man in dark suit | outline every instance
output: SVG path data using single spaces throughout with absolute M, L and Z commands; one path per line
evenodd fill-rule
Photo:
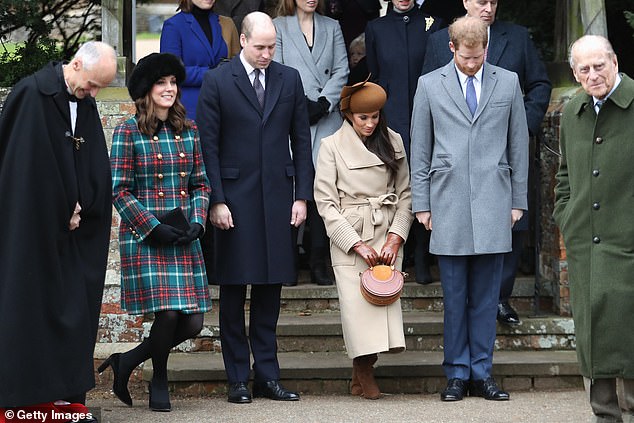
M 215 229 L 215 265 L 217 280 L 220 286 L 220 329 L 223 357 L 229 385 L 228 401 L 236 403 L 250 403 L 252 398 L 247 386 L 250 374 L 250 351 L 253 356 L 254 383 L 252 396 L 262 396 L 277 400 L 299 400 L 298 395 L 283 388 L 279 383 L 280 374 L 276 351 L 276 327 L 279 314 L 282 283 L 296 280 L 295 248 L 296 228 L 306 219 L 306 202 L 312 198 L 313 171 L 308 114 L 300 75 L 296 70 L 273 61 L 276 39 L 275 28 L 270 18 L 262 12 L 253 12 L 245 17 L 240 40 L 242 51 L 227 64 L 208 72 L 205 76 L 199 98 L 197 113 L 206 169 L 212 187 L 210 220 Z M 251 284 L 249 336 L 245 332 L 245 298 L 248 284 Z
M 462 0 L 468 16 L 477 17 L 489 26 L 489 41 L 486 51 L 486 62 L 514 72 L 518 75 L 524 98 L 529 134 L 534 137 L 540 133 L 541 124 L 550 101 L 551 85 L 545 67 L 525 27 L 510 23 L 494 20 L 499 0 Z M 512 292 L 516 274 L 523 247 L 523 239 L 528 229 L 528 213 L 513 228 L 512 252 L 505 254 L 502 281 L 498 306 L 498 321 L 508 325 L 516 325 L 520 323 L 518 315 L 508 302 Z M 447 29 L 436 32 L 429 38 L 423 68 L 423 74 L 444 66 L 453 58 L 449 47 L 449 37 Z

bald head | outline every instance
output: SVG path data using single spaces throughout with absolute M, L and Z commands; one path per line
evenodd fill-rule
M 262 12 L 253 12 L 246 15 L 242 23 L 241 34 L 243 34 L 247 39 L 250 38 L 254 30 L 263 31 L 271 30 L 272 29 L 275 33 L 275 28 L 270 16 Z
M 617 78 L 618 70 L 618 63 L 616 55 L 609 41 L 602 36 L 590 35 L 582 37 L 573 43 L 570 49 L 569 61 L 576 81 L 580 83 L 587 94 L 599 99 L 603 99 L 610 93 L 614 86 Z

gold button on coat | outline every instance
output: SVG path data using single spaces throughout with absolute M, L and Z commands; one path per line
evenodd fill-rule
M 159 173 L 158 176 L 159 179 L 163 179 L 164 175 L 161 173 Z
M 185 153 L 182 152 L 178 155 L 182 158 L 186 157 L 185 156 Z
M 186 196 L 187 194 L 184 190 L 179 193 L 183 196 Z
M 162 160 L 163 157 L 161 153 L 160 152 L 157 156 L 158 161 L 159 160 Z
M 159 197 L 163 197 L 164 195 L 165 194 L 161 191 L 158 193 Z

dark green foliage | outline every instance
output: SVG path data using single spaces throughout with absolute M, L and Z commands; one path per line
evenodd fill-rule
M 26 76 L 33 73 L 50 61 L 61 59 L 61 53 L 56 47 L 54 40 L 44 39 L 36 44 L 21 44 L 12 52 L 5 51 L 0 54 L 0 86 L 8 87 L 13 85 L 21 79 Z

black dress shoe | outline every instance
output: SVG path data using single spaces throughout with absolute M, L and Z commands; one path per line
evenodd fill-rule
M 288 287 L 296 286 L 298 285 L 297 281 L 293 281 L 295 282 L 288 282 L 282 283 L 283 286 Z
M 521 323 L 518 315 L 508 302 L 501 302 L 498 304 L 497 315 L 497 320 L 502 324 L 512 326 L 516 326 Z
M 456 378 L 448 379 L 447 387 L 442 391 L 440 396 L 442 401 L 458 401 L 462 400 L 467 393 L 467 381 L 460 379 Z
M 241 404 L 250 403 L 252 402 L 252 398 L 248 388 L 247 383 L 243 382 L 238 382 L 230 384 L 228 394 L 228 402 L 232 403 Z
M 334 284 L 334 282 L 330 276 L 326 267 L 325 264 L 323 264 L 312 266 L 310 273 L 311 279 L 311 283 L 316 284 L 322 286 L 329 286 Z
M 171 412 L 171 404 L 169 398 L 169 392 L 168 387 L 166 382 L 160 384 L 153 381 L 151 381 L 149 385 L 149 407 L 152 411 L 163 412 Z
M 429 265 L 427 260 L 423 260 L 422 257 L 418 257 L 414 264 L 415 270 L 415 278 L 417 283 L 423 285 L 427 285 L 432 283 L 433 281 L 431 274 Z
M 114 353 L 107 358 L 98 368 L 98 372 L 101 374 L 109 367 L 111 367 L 113 371 L 113 385 L 112 390 L 119 400 L 129 406 L 133 406 L 133 403 L 127 386 L 130 375 L 129 373 L 124 375 L 120 370 L 120 353 Z
M 498 388 L 498 387 L 495 381 L 492 377 L 490 377 L 484 380 L 477 380 L 471 381 L 469 389 L 470 396 L 482 397 L 488 400 L 503 401 L 509 400 L 510 397 L 508 393 Z
M 263 397 L 275 400 L 282 401 L 296 401 L 300 399 L 299 395 L 297 393 L 286 390 L 279 382 L 274 380 L 275 381 L 261 382 L 255 382 L 253 389 L 253 397 Z

